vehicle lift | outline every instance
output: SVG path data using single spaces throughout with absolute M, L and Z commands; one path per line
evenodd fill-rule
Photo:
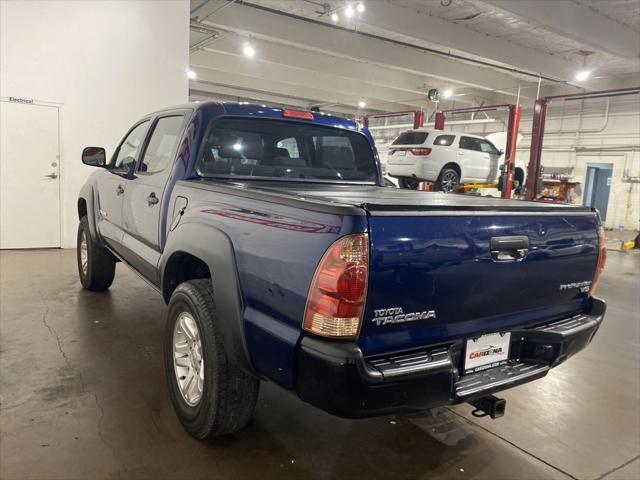
M 547 112 L 549 104 L 553 101 L 557 101 L 562 100 L 566 101 L 599 98 L 603 98 L 636 94 L 640 93 L 640 87 L 588 92 L 584 93 L 559 95 L 543 97 L 537 99 L 534 105 L 534 111 L 531 143 L 525 194 L 525 200 L 537 200 L 542 172 L 541 158 Z
M 453 115 L 455 114 L 472 113 L 492 111 L 507 109 L 508 113 L 507 134 L 507 140 L 505 148 L 505 160 L 504 164 L 501 168 L 502 171 L 499 182 L 501 186 L 501 198 L 506 199 L 511 198 L 513 181 L 518 134 L 522 110 L 520 105 L 512 104 L 500 104 L 498 105 L 492 105 L 443 110 L 437 112 L 435 118 L 435 129 L 444 130 L 447 114 Z

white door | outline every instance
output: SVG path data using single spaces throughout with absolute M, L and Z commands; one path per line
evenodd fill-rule
M 31 104 L 21 104 L 1 101 L 0 108 L 0 249 L 27 248 L 60 247 L 60 201 L 58 121 L 58 108 Z
M 483 181 L 486 177 L 485 165 L 488 164 L 488 158 L 485 159 L 485 155 L 480 149 L 478 139 L 474 137 L 460 136 L 457 153 L 457 163 L 461 166 L 462 174 L 461 183 L 470 182 Z

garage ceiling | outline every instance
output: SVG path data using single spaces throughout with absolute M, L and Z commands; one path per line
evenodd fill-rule
M 640 81 L 640 4 L 635 0 L 565 0 L 554 3 L 554 8 L 541 9 L 537 0 L 508 1 L 504 0 L 382 0 L 363 2 L 365 10 L 346 19 L 346 7 L 359 3 L 329 0 L 235 0 L 193 0 L 191 4 L 191 67 L 198 77 L 190 83 L 192 98 L 214 98 L 278 103 L 307 108 L 316 105 L 327 111 L 356 114 L 432 107 L 425 99 L 425 92 L 431 87 L 454 92 L 450 98 L 442 100 L 446 108 L 474 104 L 514 101 L 519 93 L 524 104 L 536 97 L 539 76 L 544 93 L 574 92 L 581 88 L 595 90 L 637 85 Z M 580 69 L 593 72 L 586 81 L 576 82 L 575 75 Z M 243 49 L 249 43 L 256 51 L 252 59 L 243 55 Z M 330 17 L 333 12 L 340 18 L 337 22 Z

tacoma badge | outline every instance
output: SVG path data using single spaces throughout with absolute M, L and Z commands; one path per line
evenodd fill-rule
M 434 310 L 423 311 L 404 314 L 402 307 L 391 307 L 393 308 L 381 309 L 374 309 L 374 318 L 371 320 L 378 326 L 396 323 L 402 323 L 428 319 L 432 318 L 436 318 L 436 314 Z

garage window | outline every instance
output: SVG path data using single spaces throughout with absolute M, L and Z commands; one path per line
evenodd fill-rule
M 301 124 L 276 120 L 227 118 L 215 122 L 209 127 L 196 170 L 202 177 L 236 178 L 291 179 L 303 181 L 361 182 L 372 183 L 377 180 L 377 171 L 371 147 L 363 134 L 310 124 Z

